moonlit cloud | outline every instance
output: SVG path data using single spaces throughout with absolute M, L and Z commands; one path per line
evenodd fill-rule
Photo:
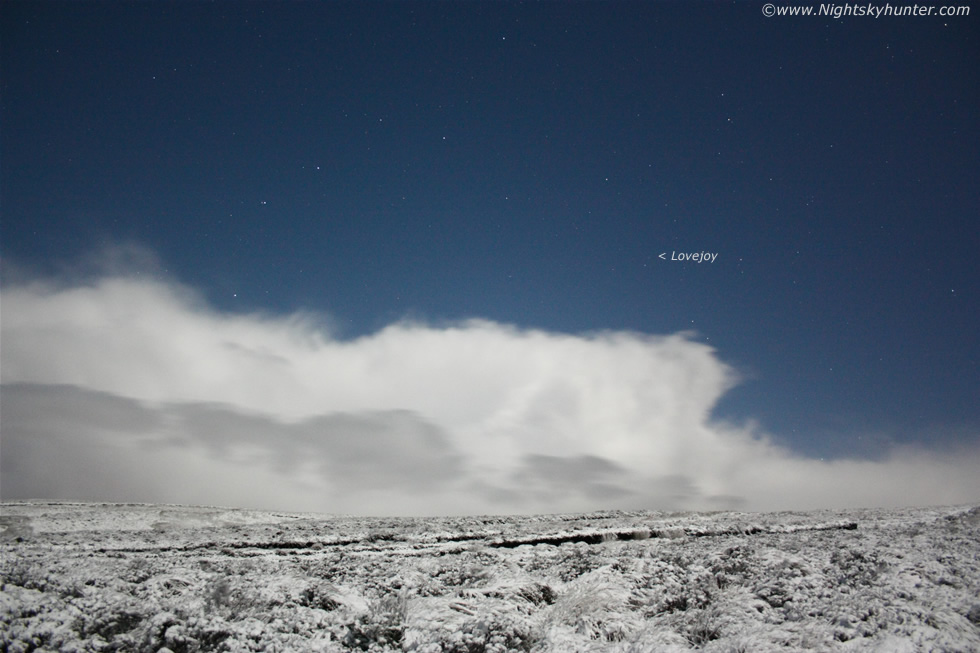
M 776 446 L 756 427 L 714 421 L 711 409 L 739 378 L 710 348 L 682 334 L 659 336 L 620 332 L 573 335 L 530 330 L 479 320 L 439 326 L 404 322 L 354 340 L 335 339 L 314 316 L 222 313 L 190 289 L 167 279 L 126 270 L 73 283 L 38 280 L 10 283 L 2 290 L 2 494 L 5 499 L 33 497 L 242 505 L 283 509 L 383 514 L 496 513 L 586 510 L 599 508 L 760 509 L 959 503 L 980 498 L 980 446 L 945 453 L 895 449 L 875 460 L 812 461 Z

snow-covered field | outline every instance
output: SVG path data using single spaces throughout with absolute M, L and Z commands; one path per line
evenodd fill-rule
M 360 518 L 172 506 L 29 502 L 2 504 L 0 511 L 0 651 L 372 651 L 461 652 L 688 651 L 745 652 L 788 651 L 980 651 L 980 507 L 761 514 L 617 512 L 530 517 Z

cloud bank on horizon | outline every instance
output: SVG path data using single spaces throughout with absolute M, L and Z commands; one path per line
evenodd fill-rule
M 115 272 L 67 283 L 50 279 L 21 279 L 2 288 L 0 371 L 2 428 L 0 493 L 4 499 L 38 498 L 204 504 L 321 512 L 402 515 L 563 512 L 602 509 L 796 509 L 965 503 L 980 499 L 980 442 L 943 452 L 896 446 L 876 459 L 810 460 L 777 445 L 755 423 L 733 424 L 712 418 L 712 408 L 739 378 L 710 348 L 682 334 L 655 336 L 623 331 L 570 335 L 476 320 L 437 326 L 403 321 L 357 339 L 337 339 L 315 316 L 246 314 L 219 312 L 189 287 L 159 276 Z

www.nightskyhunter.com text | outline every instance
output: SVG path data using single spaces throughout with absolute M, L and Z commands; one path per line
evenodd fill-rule
M 870 17 L 874 18 L 893 17 L 961 17 L 970 15 L 970 6 L 904 5 L 903 6 L 883 5 L 870 3 L 866 4 L 849 3 L 841 4 L 824 3 L 817 6 L 811 5 L 777 6 L 769 2 L 763 6 L 762 11 L 765 17 L 781 16 L 824 16 L 839 19 L 843 17 Z

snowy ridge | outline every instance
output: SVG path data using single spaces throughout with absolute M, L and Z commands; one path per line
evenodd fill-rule
M 770 514 L 618 512 L 520 517 L 370 518 L 170 506 L 25 502 L 1 504 L 0 518 L 0 650 L 187 652 L 221 650 L 484 652 L 649 651 L 980 651 L 980 507 L 961 507 Z

